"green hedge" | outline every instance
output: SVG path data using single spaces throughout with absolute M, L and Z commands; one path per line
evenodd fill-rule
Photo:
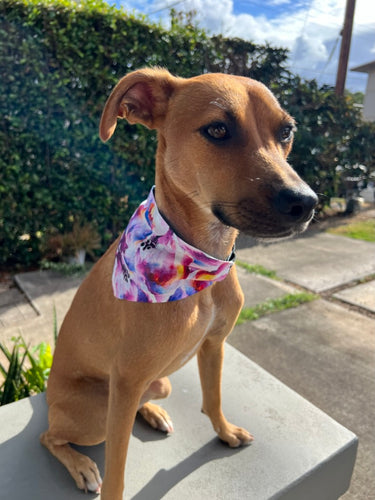
M 262 67 L 266 68 L 264 80 L 268 84 L 278 79 L 281 69 L 280 64 L 286 57 L 286 52 L 234 40 L 232 44 L 219 37 L 212 40 L 188 21 L 182 22 L 176 14 L 172 20 L 172 29 L 168 31 L 159 26 L 110 6 L 101 0 L 85 0 L 79 3 L 69 0 L 1 0 L 0 8 L 0 159 L 0 265 L 22 264 L 26 266 L 37 263 L 42 256 L 43 239 L 53 228 L 60 232 L 70 231 L 75 221 L 94 223 L 99 230 L 104 248 L 121 231 L 134 207 L 146 194 L 152 182 L 154 170 L 155 134 L 141 127 L 132 127 L 123 122 L 109 144 L 102 144 L 97 133 L 100 115 L 106 99 L 117 80 L 131 70 L 146 66 L 161 65 L 181 76 L 192 76 L 215 68 L 225 70 L 226 53 L 240 50 L 241 70 L 259 78 Z
M 109 143 L 102 144 L 98 136 L 98 124 L 105 101 L 118 79 L 131 70 L 146 66 L 160 65 L 181 76 L 191 76 L 212 70 L 244 75 L 261 80 L 275 91 L 284 106 L 298 119 L 299 127 L 291 162 L 318 191 L 328 197 L 340 189 L 340 173 L 336 166 L 342 165 L 349 170 L 359 162 L 374 168 L 372 143 L 375 130 L 373 124 L 363 124 L 351 99 L 337 99 L 330 88 L 319 89 L 314 82 L 305 82 L 285 72 L 286 50 L 257 45 L 243 40 L 209 36 L 195 26 L 192 19 L 173 12 L 170 30 L 110 6 L 102 0 L 0 0 L 0 266 L 20 265 L 28 266 L 37 264 L 43 256 L 43 242 L 51 231 L 69 232 L 75 224 L 89 222 L 97 227 L 102 241 L 102 251 L 124 227 L 135 206 L 143 199 L 153 181 L 156 135 L 145 128 L 122 123 Z
M 347 182 L 347 178 L 361 179 L 364 186 L 371 177 L 374 181 L 375 167 L 375 159 L 373 141 L 375 134 L 375 122 L 362 122 L 361 109 L 356 102 L 356 96 L 349 93 L 343 97 L 336 96 L 333 88 L 326 85 L 319 87 L 316 81 L 302 81 L 300 77 L 289 75 L 286 79 L 282 79 L 275 85 L 273 90 L 278 95 L 282 105 L 295 117 L 298 127 L 292 152 L 290 156 L 290 161 L 297 171 L 312 187 L 319 194 L 321 206 L 328 204 L 331 197 L 339 196 L 346 197 L 351 196 L 350 186 L 356 186 L 357 182 Z

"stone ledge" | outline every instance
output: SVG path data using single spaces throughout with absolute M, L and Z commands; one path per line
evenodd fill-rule
M 255 435 L 255 442 L 250 446 L 234 450 L 222 444 L 215 436 L 208 419 L 199 412 L 201 399 L 196 359 L 191 361 L 170 378 L 174 389 L 170 398 L 163 403 L 174 421 L 175 433 L 168 437 L 156 432 L 137 419 L 130 443 L 126 473 L 127 489 L 124 498 L 136 500 L 191 500 L 221 499 L 230 500 L 254 499 L 313 500 L 333 500 L 339 498 L 348 489 L 355 461 L 357 445 L 356 436 L 228 345 L 226 349 L 223 384 L 224 411 L 230 421 L 247 428 Z M 84 498 L 82 492 L 78 491 L 66 470 L 39 443 L 38 436 L 47 427 L 47 408 L 43 394 L 0 408 L 0 473 L 1 497 L 16 500 L 72 500 Z M 104 444 L 84 449 L 104 470 Z

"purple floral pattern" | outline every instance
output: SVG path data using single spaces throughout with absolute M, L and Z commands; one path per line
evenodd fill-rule
M 154 188 L 152 188 L 148 197 L 137 209 L 131 218 L 127 227 L 121 237 L 116 254 L 112 280 L 114 294 L 117 298 L 131 301 L 157 303 L 179 300 L 192 295 L 225 278 L 229 272 L 234 262 L 234 253 L 228 261 L 219 260 L 191 246 L 176 235 L 159 213 L 154 197 Z

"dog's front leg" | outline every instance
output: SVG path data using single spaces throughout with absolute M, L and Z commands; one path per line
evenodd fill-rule
M 124 473 L 127 451 L 130 437 L 141 397 L 145 389 L 145 384 L 132 380 L 132 377 L 121 374 L 119 370 L 113 367 L 110 378 L 110 387 L 109 404 L 107 420 L 107 430 L 105 460 L 105 472 L 101 495 L 101 500 L 121 500 L 123 497 L 124 483 Z
M 220 439 L 228 443 L 229 447 L 237 447 L 243 444 L 248 444 L 253 440 L 253 436 L 246 430 L 236 426 L 228 422 L 222 412 L 221 391 L 221 383 L 222 369 L 224 354 L 224 340 L 215 336 L 206 339 L 199 350 L 198 355 L 199 370 L 201 382 L 203 397 L 202 411 L 210 418 L 212 424 Z

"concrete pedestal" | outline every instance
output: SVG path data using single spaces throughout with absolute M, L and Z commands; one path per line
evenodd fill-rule
M 174 421 L 175 433 L 167 437 L 151 429 L 140 418 L 136 421 L 131 439 L 126 470 L 126 492 L 123 498 L 137 500 L 157 500 L 162 498 L 172 500 L 267 500 L 272 499 L 295 500 L 336 500 L 348 489 L 355 461 L 357 445 L 357 437 L 298 395 L 227 344 L 223 380 L 223 408 L 228 420 L 248 429 L 256 438 L 250 446 L 238 449 L 230 449 L 218 440 L 207 417 L 200 413 L 201 396 L 196 358 L 171 377 L 173 388 L 172 396 L 162 403 Z M 47 408 L 43 394 L 0 408 L 0 498 L 16 500 L 81 500 L 86 497 L 76 487 L 65 468 L 40 445 L 38 436 L 47 426 Z M 83 449 L 97 463 L 102 473 L 104 469 L 104 445 Z M 100 498 L 93 494 L 88 498 Z

